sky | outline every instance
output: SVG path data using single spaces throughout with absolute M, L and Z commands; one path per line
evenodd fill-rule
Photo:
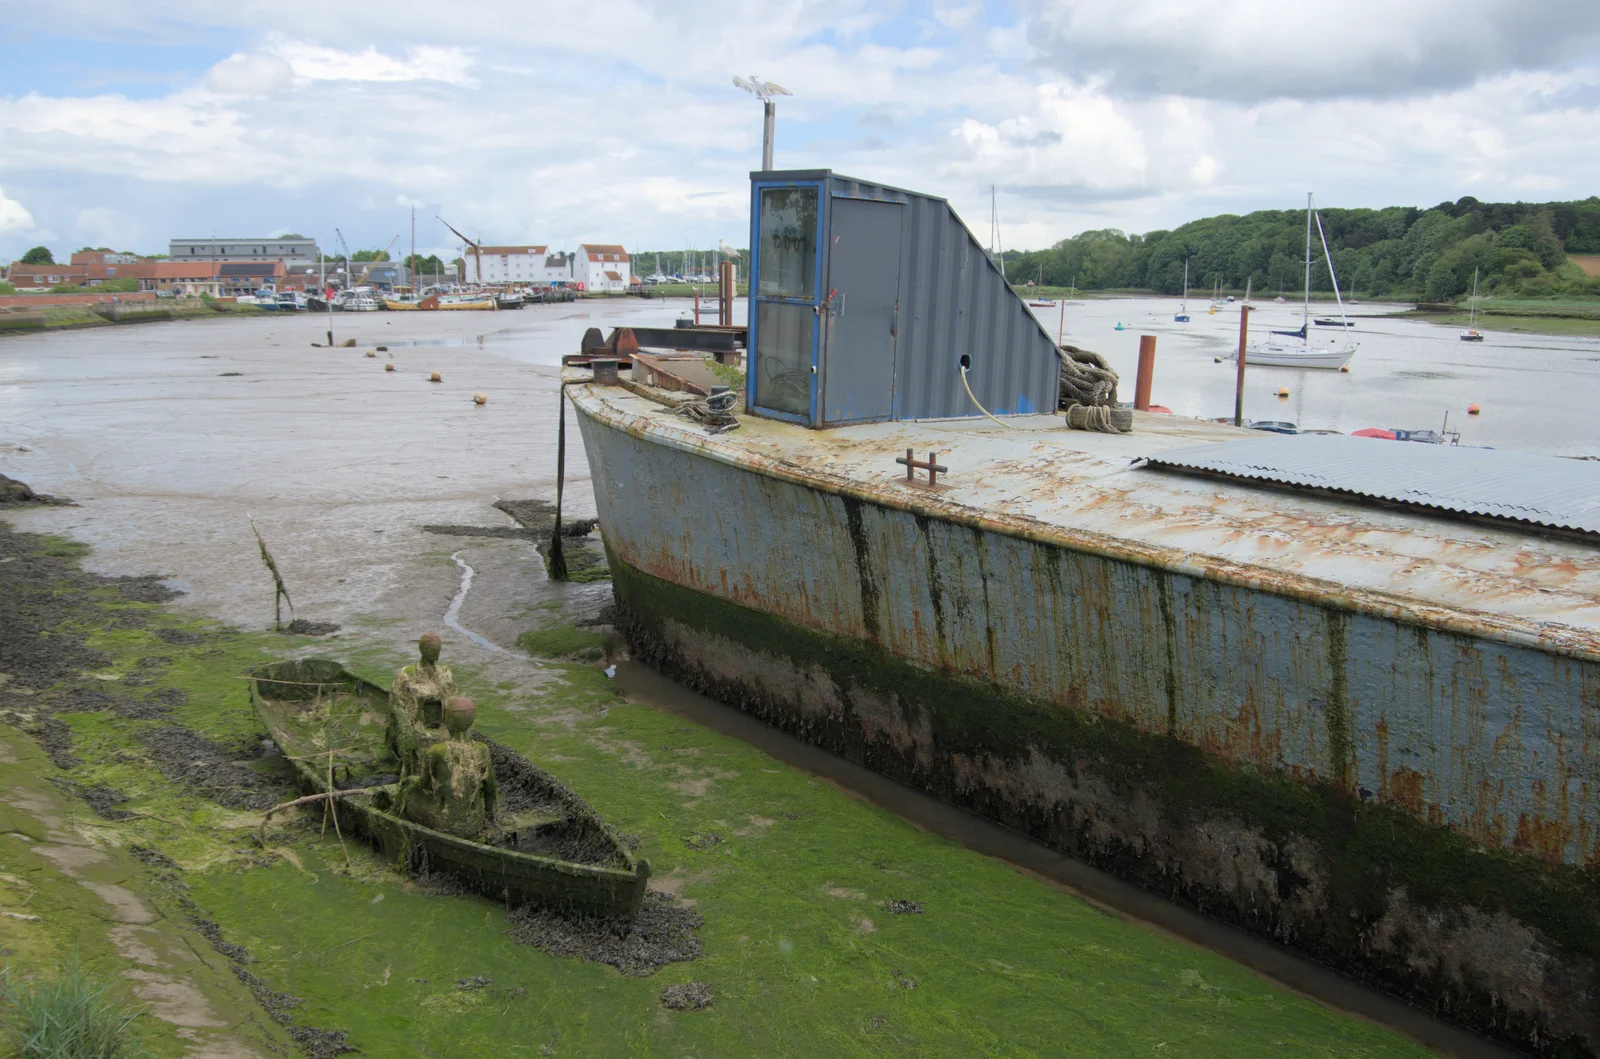
M 158 254 L 172 237 L 308 235 L 337 252 L 339 229 L 350 248 L 409 247 L 413 205 L 418 250 L 455 257 L 460 243 L 436 217 L 489 244 L 609 242 L 640 250 L 748 243 L 748 172 L 760 166 L 761 104 L 730 82 L 735 73 L 775 81 L 794 93 L 778 100 L 777 168 L 823 168 L 947 198 L 986 244 L 994 186 L 1003 246 L 1034 249 L 1094 227 L 1143 232 L 1214 214 L 1298 206 L 1309 189 L 1323 206 L 1431 205 L 1469 195 L 1485 200 L 1577 199 L 1600 193 L 1600 4 L 1592 0 L 1248 0 L 1017 0 L 1013 2 L 797 0 L 545 4 L 388 0 L 382 5 L 55 0 L 0 8 L 0 260 L 43 242 L 60 256 L 86 244 Z

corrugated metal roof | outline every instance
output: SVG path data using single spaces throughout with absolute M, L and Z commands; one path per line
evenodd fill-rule
M 1337 435 L 1278 436 L 1168 450 L 1148 458 L 1147 466 L 1157 469 L 1195 472 L 1338 493 L 1357 498 L 1600 535 L 1600 463 L 1508 451 L 1401 442 Z

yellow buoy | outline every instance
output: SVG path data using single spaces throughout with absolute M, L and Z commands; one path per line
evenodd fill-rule
M 430 377 L 430 382 L 442 382 L 442 375 L 438 372 L 433 372 Z
M 386 363 L 384 367 L 386 371 L 391 372 L 395 371 L 395 364 L 391 361 Z
M 1349 373 L 1351 369 L 1350 369 L 1349 365 L 1343 365 L 1339 368 L 1341 373 Z
M 487 400 L 487 395 L 483 392 L 475 392 L 473 395 L 473 402 L 478 405 L 484 405 Z
M 365 355 L 370 358 L 375 358 L 376 352 L 372 350 L 368 350 Z

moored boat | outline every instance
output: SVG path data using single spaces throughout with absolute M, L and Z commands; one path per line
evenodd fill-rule
M 569 908 L 604 917 L 633 916 L 643 900 L 651 868 L 646 860 L 634 861 L 615 832 L 591 808 L 556 779 L 508 749 L 480 738 L 472 742 L 488 748 L 493 765 L 499 811 L 480 835 L 469 837 L 428 826 L 401 815 L 400 765 L 390 748 L 390 693 L 332 660 L 312 658 L 262 665 L 249 675 L 249 695 L 259 718 L 293 768 L 297 784 L 306 794 L 327 794 L 331 788 L 351 793 L 334 799 L 339 826 L 361 836 L 402 869 L 446 876 L 477 893 L 510 903 Z
M 1323 347 L 1314 346 L 1308 333 L 1312 324 L 1351 327 L 1344 315 L 1344 306 L 1332 260 L 1320 219 L 1315 213 L 1312 195 L 1308 192 L 1304 267 L 1305 271 L 1302 319 L 1302 326 L 1295 331 L 1273 330 L 1265 341 L 1250 344 L 1245 351 L 1246 363 L 1268 366 L 1343 370 L 1356 353 L 1358 344 L 1348 339 Z M 1314 220 L 1316 225 L 1340 312 L 1339 319 L 1326 318 L 1313 321 L 1308 310 L 1312 269 L 1311 234 Z M 1237 361 L 1240 352 L 1233 350 L 1224 359 Z M 1282 341 L 1286 338 L 1299 337 L 1300 343 Z
M 1480 342 L 1484 340 L 1484 336 L 1481 331 L 1476 328 L 1477 302 L 1477 297 L 1479 274 L 1479 269 L 1475 267 L 1472 298 L 1469 304 L 1469 318 L 1468 327 L 1461 332 L 1459 336 L 1460 341 Z
M 493 296 L 475 293 L 458 293 L 429 295 L 421 300 L 418 307 L 425 310 L 493 310 L 497 308 L 496 302 Z

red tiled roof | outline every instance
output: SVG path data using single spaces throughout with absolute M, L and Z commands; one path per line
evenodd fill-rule
M 608 279 L 615 282 L 621 282 L 621 277 L 619 273 L 615 271 L 611 271 L 607 270 L 604 274 Z
M 630 261 L 624 246 L 613 244 L 580 244 L 581 249 L 587 254 L 589 260 L 593 262 L 599 262 L 607 260 L 621 262 Z
M 6 273 L 13 285 L 20 280 L 36 285 L 46 282 L 48 277 L 53 276 L 62 277 L 56 282 L 62 282 L 69 278 L 88 278 L 88 267 L 84 265 L 56 264 L 25 264 L 18 262 L 11 264 Z

